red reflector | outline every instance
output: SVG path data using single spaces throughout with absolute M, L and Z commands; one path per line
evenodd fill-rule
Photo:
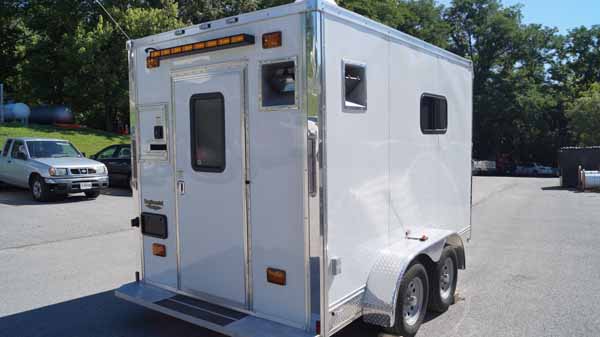
M 166 257 L 166 246 L 161 244 L 153 243 L 152 245 L 152 249 L 153 255 L 162 257 Z
M 321 324 L 320 320 L 317 320 L 315 324 L 316 334 L 320 334 L 321 332 Z
M 286 272 L 283 270 L 271 268 L 267 268 L 267 282 L 283 286 L 287 285 L 286 284 Z
M 282 35 L 281 31 L 277 31 L 279 32 L 274 32 L 263 34 L 262 40 L 263 42 L 263 48 L 266 49 L 274 48 L 279 47 L 282 45 Z

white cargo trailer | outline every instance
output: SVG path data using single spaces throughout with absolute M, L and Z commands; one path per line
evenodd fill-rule
M 142 262 L 137 281 L 118 288 L 116 296 L 231 336 L 330 336 L 360 317 L 375 327 L 406 336 L 415 334 L 427 310 L 444 311 L 453 301 L 458 269 L 465 269 L 464 241 L 470 237 L 471 184 L 472 66 L 468 60 L 341 8 L 331 1 L 306 0 L 283 6 L 209 22 L 128 42 L 131 116 L 134 154 L 132 184 L 141 216 L 131 222 L 141 227 Z

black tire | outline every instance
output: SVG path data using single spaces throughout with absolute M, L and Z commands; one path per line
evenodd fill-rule
M 435 266 L 431 279 L 429 310 L 440 313 L 447 311 L 450 305 L 454 304 L 458 275 L 457 255 L 455 249 L 448 246 L 443 249 L 439 262 Z
M 427 312 L 429 292 L 429 281 L 426 269 L 421 263 L 414 263 L 407 271 L 404 275 L 399 288 L 396 310 L 395 321 L 393 326 L 385 329 L 386 333 L 406 337 L 411 337 L 415 336 L 423 321 Z M 422 291 L 422 297 L 416 299 L 416 304 L 420 305 L 420 308 L 411 305 L 411 301 L 414 301 L 413 294 L 417 293 L 415 287 L 416 280 L 421 281 Z
M 32 194 L 32 198 L 36 201 L 41 202 L 49 201 L 51 199 L 52 195 L 42 177 L 35 175 L 30 180 L 30 190 Z
M 93 191 L 88 191 L 84 192 L 87 198 L 91 199 L 95 199 L 100 195 L 100 191 L 99 190 L 95 190 Z

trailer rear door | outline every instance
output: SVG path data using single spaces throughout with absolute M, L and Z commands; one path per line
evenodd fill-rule
M 173 95 L 175 115 L 176 166 L 178 205 L 179 255 L 179 286 L 181 290 L 198 295 L 205 295 L 244 307 L 247 303 L 246 292 L 247 277 L 246 174 L 244 111 L 244 71 L 240 68 L 219 69 L 215 71 L 205 69 L 201 73 L 187 74 L 173 78 Z

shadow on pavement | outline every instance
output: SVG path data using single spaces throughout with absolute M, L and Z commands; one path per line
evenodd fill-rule
M 587 190 L 583 191 L 579 189 L 559 186 L 549 186 L 547 187 L 542 187 L 541 190 L 546 191 L 566 191 L 574 193 L 597 193 L 600 191 L 594 190 Z
M 0 337 L 31 337 L 35 336 L 54 337 L 76 336 L 97 337 L 138 337 L 147 336 L 160 337 L 174 336 L 197 337 L 221 337 L 221 335 L 188 323 L 141 307 L 116 298 L 111 290 L 97 294 L 0 318 Z
M 130 188 L 128 187 L 118 188 L 114 187 L 110 187 L 110 188 L 104 190 L 100 193 L 103 195 L 115 196 L 120 197 L 130 197 L 132 196 L 132 192 Z
M 31 194 L 28 190 L 10 186 L 2 185 L 0 188 L 0 204 L 3 204 L 13 206 L 36 205 L 51 204 L 65 204 L 79 202 L 93 202 L 94 200 L 86 197 L 82 193 L 68 195 L 66 198 L 56 198 L 47 202 L 37 202 L 33 200 Z M 117 197 L 131 197 L 132 193 L 130 189 L 122 188 L 109 188 L 102 191 L 102 195 L 105 195 Z

